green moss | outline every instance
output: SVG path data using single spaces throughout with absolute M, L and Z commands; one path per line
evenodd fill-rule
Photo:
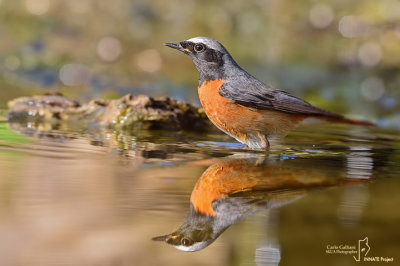
M 1 142 L 18 143 L 29 143 L 31 142 L 29 138 L 23 135 L 17 133 L 11 129 L 9 128 L 9 124 L 5 121 L 1 121 L 0 119 L 0 140 Z

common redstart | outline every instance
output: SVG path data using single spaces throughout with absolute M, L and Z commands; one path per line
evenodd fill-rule
M 345 123 L 361 125 L 374 125 L 369 122 L 346 118 L 342 115 L 330 112 L 316 107 L 301 99 L 263 83 L 248 73 L 238 65 L 222 44 L 213 39 L 205 37 L 195 37 L 179 43 L 165 43 L 164 45 L 178 50 L 188 55 L 194 63 L 199 73 L 199 79 L 198 90 L 200 101 L 209 119 L 221 130 L 252 149 L 265 150 L 269 148 L 268 138 L 275 135 L 283 136 L 302 121 L 308 118 L 316 118 L 332 122 Z
M 335 178 L 317 169 L 305 169 L 269 162 L 262 165 L 255 163 L 250 159 L 220 159 L 219 162 L 213 164 L 204 172 L 197 182 L 191 194 L 189 215 L 184 223 L 173 233 L 152 238 L 156 241 L 163 241 L 182 251 L 198 251 L 210 245 L 227 228 L 252 214 L 262 210 L 277 208 L 290 203 L 306 195 L 309 191 L 328 187 L 364 183 L 370 181 L 365 179 L 351 179 L 340 177 Z

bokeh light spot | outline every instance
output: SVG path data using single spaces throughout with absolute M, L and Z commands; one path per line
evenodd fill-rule
M 374 66 L 378 64 L 381 61 L 382 57 L 382 52 L 381 47 L 378 43 L 372 42 L 367 42 L 360 46 L 358 50 L 358 58 L 361 63 L 366 66 Z
M 50 7 L 50 0 L 25 0 L 25 4 L 27 11 L 35 15 L 42 15 L 48 12 L 48 11 Z
M 147 49 L 138 54 L 137 63 L 140 69 L 146 72 L 150 73 L 155 72 L 159 70 L 161 65 L 161 59 L 160 55 L 158 51 L 154 49 Z
M 81 64 L 66 64 L 61 67 L 61 68 L 59 72 L 59 77 L 62 83 L 67 86 L 78 86 L 83 85 L 87 83 L 90 75 L 88 70 L 87 67 Z
M 361 87 L 361 93 L 364 98 L 369 101 L 375 101 L 379 99 L 383 96 L 385 91 L 385 87 L 384 83 L 381 78 L 374 76 L 372 76 L 367 78 L 362 82 Z
M 97 48 L 97 52 L 100 58 L 104 61 L 108 62 L 115 61 L 120 55 L 122 51 L 121 43 L 120 42 L 117 38 L 113 37 L 103 37 L 98 43 Z
M 357 16 L 343 16 L 339 22 L 339 31 L 342 35 L 343 37 L 350 38 L 359 37 L 365 34 L 365 33 L 367 29 L 367 25 L 366 23 L 361 17 Z
M 317 4 L 313 6 L 310 10 L 309 15 L 309 19 L 312 25 L 316 28 L 323 29 L 323 28 L 327 28 L 332 22 L 334 18 L 334 13 L 332 8 L 330 5 L 324 4 L 320 3 L 322 4 Z

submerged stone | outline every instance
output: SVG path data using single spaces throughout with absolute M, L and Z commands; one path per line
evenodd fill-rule
M 62 122 L 84 122 L 88 123 L 95 122 L 102 126 L 106 126 L 119 129 L 127 129 L 139 126 L 139 127 L 175 130 L 188 129 L 205 130 L 211 128 L 211 124 L 207 118 L 202 108 L 196 107 L 190 104 L 165 97 L 159 98 L 155 98 L 144 95 L 139 95 L 135 96 L 128 94 L 117 100 L 93 100 L 88 103 L 81 103 L 67 98 L 60 94 L 49 94 L 37 96 L 16 98 L 8 103 L 9 107 L 8 119 L 12 122 L 18 122 L 18 121 L 46 123 L 56 124 Z

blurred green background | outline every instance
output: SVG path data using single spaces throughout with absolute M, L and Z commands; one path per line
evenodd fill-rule
M 318 106 L 357 117 L 377 120 L 380 126 L 400 128 L 400 28 L 400 0 L 328 1 L 304 0 L 229 1 L 127 0 L 100 1 L 88 0 L 0 0 L 0 108 L 6 108 L 7 101 L 17 96 L 54 91 L 60 91 L 69 97 L 79 100 L 88 100 L 95 97 L 115 98 L 127 93 L 143 93 L 155 96 L 169 96 L 198 104 L 196 88 L 197 82 L 197 71 L 187 57 L 163 46 L 162 42 L 176 42 L 196 36 L 207 36 L 219 40 L 231 53 L 238 63 L 259 79 L 309 101 Z

